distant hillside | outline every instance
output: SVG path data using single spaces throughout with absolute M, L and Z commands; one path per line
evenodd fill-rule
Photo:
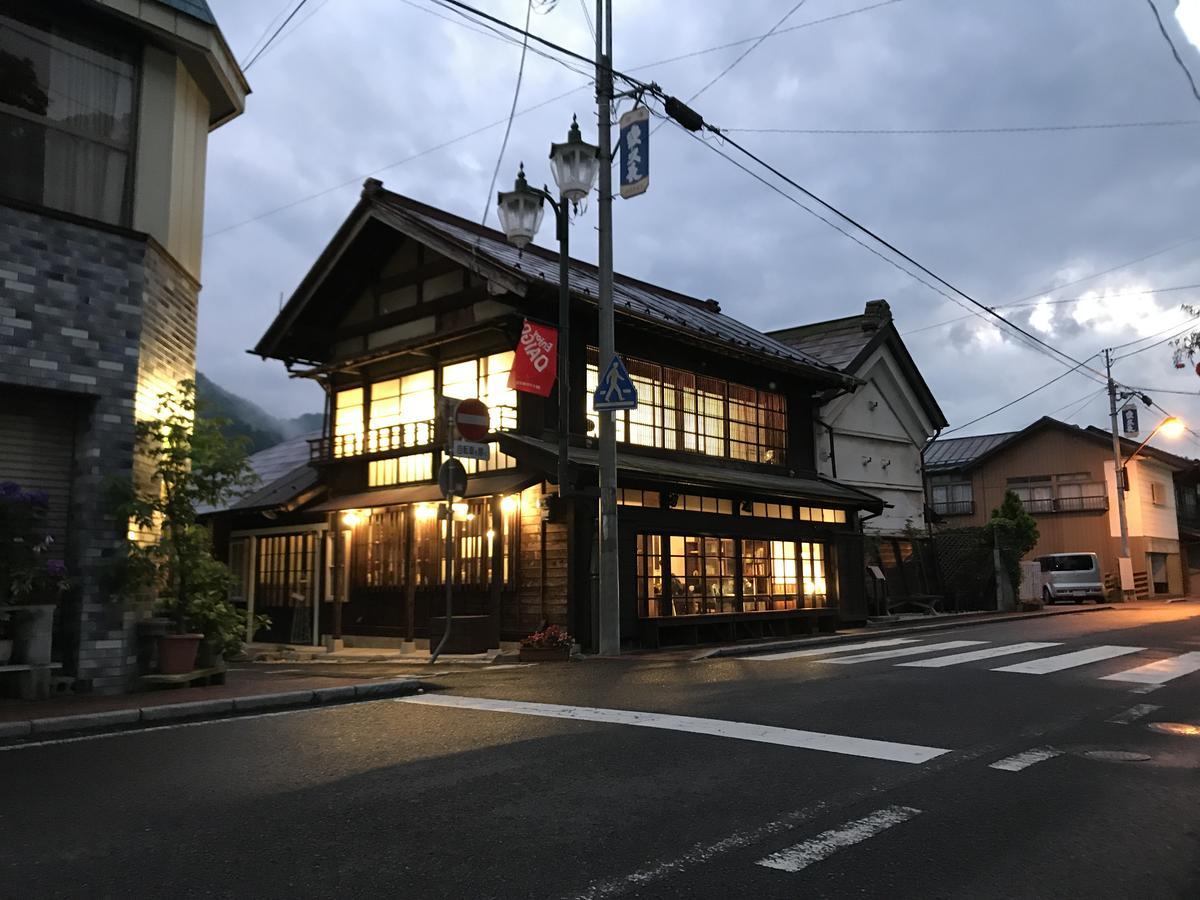
M 228 419 L 229 424 L 223 431 L 230 437 L 238 436 L 247 438 L 247 449 L 250 454 L 272 446 L 286 439 L 320 430 L 324 421 L 321 413 L 307 413 L 290 419 L 280 419 L 270 414 L 257 405 L 221 387 L 202 373 L 196 372 L 197 398 L 201 405 L 200 414 L 210 418 Z

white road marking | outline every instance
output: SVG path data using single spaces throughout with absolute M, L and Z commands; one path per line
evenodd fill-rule
M 858 820 L 847 823 L 839 828 L 826 831 L 813 838 L 759 860 L 756 865 L 791 873 L 798 872 L 829 857 L 839 850 L 855 845 L 920 814 L 922 810 L 901 806 L 891 806 Z
M 930 652 L 936 652 L 988 643 L 987 641 L 960 640 L 889 650 L 881 651 L 837 659 L 821 660 L 833 664 L 853 664 L 907 656 L 912 656 Z
M 1106 722 L 1113 724 L 1129 724 L 1161 708 L 1160 706 L 1148 704 L 1139 704 L 1130 708 L 1107 719 Z
M 1142 651 L 1147 648 L 1113 645 L 1104 645 L 994 669 L 992 671 L 1038 675 L 1042 675 Z
M 752 830 L 737 833 L 713 843 L 698 843 L 679 856 L 659 861 L 629 874 L 590 885 L 588 889 L 576 896 L 575 900 L 599 900 L 637 890 L 644 890 L 648 884 L 682 872 L 694 866 L 707 863 L 717 856 L 755 844 L 775 835 L 793 830 L 823 812 L 826 804 L 820 802 L 810 807 L 796 810 Z
M 862 643 L 832 646 L 741 657 L 736 658 L 740 660 L 767 661 L 782 660 L 848 652 L 866 649 L 916 643 L 918 639 L 895 638 L 897 639 L 878 640 Z
M 897 664 L 906 667 L 918 667 L 939 668 L 1007 655 L 1032 651 L 1062 645 L 1057 642 L 1025 642 L 1011 645 L 996 647 L 922 660 Z
M 921 764 L 949 752 L 945 749 L 740 722 L 657 713 L 447 695 L 426 694 L 396 698 L 396 702 L 461 709 L 651 728 L 721 737 L 838 754 L 914 764 Z
M 1062 751 L 1047 747 L 1029 750 L 990 764 L 989 768 L 1005 771 L 1016 772 L 1040 762 L 1054 758 L 1062 754 Z
M 1101 680 L 1132 682 L 1142 684 L 1160 685 L 1183 676 L 1200 670 L 1200 652 L 1189 652 L 1176 656 L 1163 659 L 1141 666 L 1103 677 Z
M 1137 694 L 1147 694 L 1164 686 L 1163 684 L 1144 684 L 1130 689 L 1129 692 Z

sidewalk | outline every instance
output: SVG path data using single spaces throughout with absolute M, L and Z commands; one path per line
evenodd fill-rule
M 105 729 L 197 718 L 220 717 L 253 710 L 351 702 L 359 699 L 415 693 L 425 687 L 417 674 L 376 677 L 337 674 L 336 670 L 316 675 L 309 672 L 288 672 L 267 667 L 243 668 L 234 663 L 228 671 L 225 685 L 168 689 L 113 696 L 66 694 L 39 702 L 0 698 L 0 740 L 64 732 Z

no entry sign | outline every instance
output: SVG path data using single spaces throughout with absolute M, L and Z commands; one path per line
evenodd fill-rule
M 455 424 L 461 436 L 467 441 L 478 441 L 482 439 L 488 434 L 490 423 L 488 407 L 481 401 L 477 399 L 466 399 L 459 402 L 455 410 L 454 419 Z

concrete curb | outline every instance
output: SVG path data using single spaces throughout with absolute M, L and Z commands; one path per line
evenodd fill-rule
M 0 722 L 0 740 L 55 733 L 76 732 L 119 731 L 125 726 L 140 724 L 150 725 L 180 721 L 232 717 L 241 712 L 349 703 L 359 700 L 411 694 L 421 691 L 426 687 L 418 678 L 404 677 L 361 684 L 237 697 L 195 701 L 10 722 Z
M 691 658 L 692 661 L 735 656 L 746 656 L 797 649 L 864 642 L 877 639 L 883 636 L 912 634 L 941 631 L 957 628 L 986 625 L 1057 616 L 1113 610 L 1115 606 L 1106 604 L 1048 611 L 1009 614 L 1001 616 L 982 616 L 978 618 L 961 618 L 954 621 L 941 621 L 922 625 L 879 628 L 870 633 L 847 635 L 834 635 L 778 641 L 748 645 L 731 645 L 719 647 Z

